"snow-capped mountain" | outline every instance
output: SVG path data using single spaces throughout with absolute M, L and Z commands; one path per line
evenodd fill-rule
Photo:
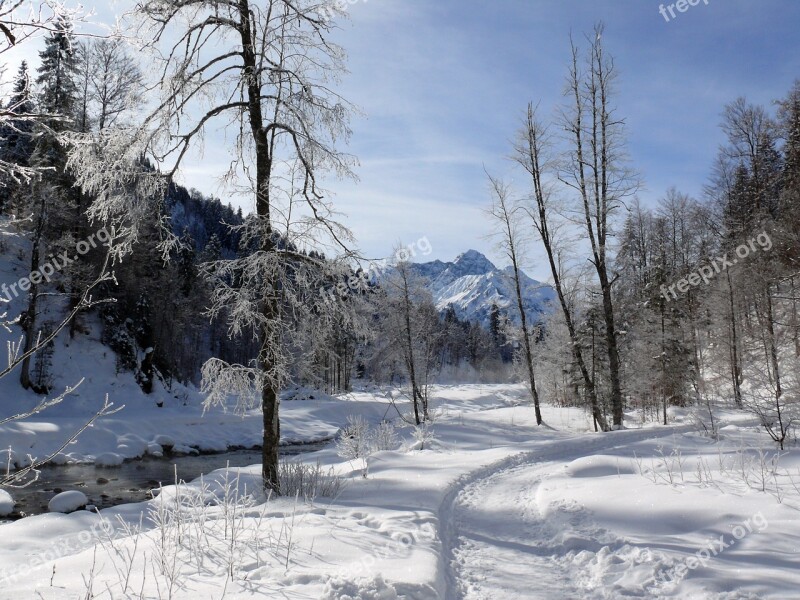
M 488 327 L 492 305 L 496 305 L 515 321 L 519 318 L 518 314 L 512 267 L 500 269 L 478 251 L 470 250 L 456 257 L 454 262 L 435 261 L 427 263 L 419 263 L 414 266 L 416 272 L 427 279 L 438 309 L 443 311 L 452 305 L 459 319 L 477 321 Z M 538 321 L 554 309 L 556 297 L 554 289 L 548 285 L 536 281 L 521 272 L 521 284 L 526 314 L 531 322 Z

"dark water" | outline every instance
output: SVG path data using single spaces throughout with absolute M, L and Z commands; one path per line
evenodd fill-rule
M 212 471 L 227 467 L 243 467 L 261 463 L 261 451 L 257 449 L 244 449 L 221 453 L 165 457 L 161 459 L 150 457 L 128 461 L 117 467 L 100 467 L 90 464 L 83 464 L 43 467 L 38 480 L 25 488 L 8 490 L 16 502 L 15 513 L 11 515 L 10 520 L 48 512 L 47 504 L 56 493 L 68 490 L 81 490 L 89 499 L 89 503 L 101 508 L 151 499 L 150 490 L 175 483 L 176 467 L 178 480 L 190 481 Z M 289 457 L 319 450 L 328 442 L 281 446 L 281 456 Z

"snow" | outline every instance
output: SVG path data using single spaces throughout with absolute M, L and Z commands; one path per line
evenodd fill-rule
M 75 490 L 61 492 L 54 496 L 50 501 L 48 505 L 49 511 L 55 513 L 70 513 L 88 505 L 88 498 L 82 492 Z
M 322 600 L 396 600 L 398 596 L 396 589 L 392 586 L 386 583 L 380 575 L 372 579 L 365 578 L 355 581 L 349 581 L 345 579 L 333 579 L 326 584 Z
M 165 448 L 170 448 L 174 447 L 176 443 L 174 439 L 170 436 L 162 434 L 158 434 L 153 439 L 153 443 Z
M 0 489 L 0 517 L 4 517 L 10 515 L 14 509 L 15 503 L 11 495 L 7 491 Z
M 334 470 L 347 480 L 337 497 L 311 500 L 265 497 L 259 492 L 260 466 L 216 471 L 186 485 L 165 487 L 155 500 L 89 512 L 40 515 L 1 525 L 6 543 L 0 545 L 0 599 L 37 596 L 54 598 L 86 596 L 86 579 L 94 566 L 95 598 L 123 597 L 119 575 L 125 567 L 123 556 L 135 556 L 131 569 L 133 588 L 155 598 L 167 583 L 167 575 L 151 561 L 166 550 L 181 575 L 172 597 L 288 597 L 296 599 L 388 599 L 681 598 L 792 598 L 800 584 L 800 573 L 794 566 L 798 551 L 800 495 L 799 450 L 783 452 L 774 483 L 766 474 L 762 492 L 758 474 L 772 462 L 769 440 L 748 415 L 722 410 L 717 414 L 723 439 L 717 442 L 699 433 L 690 410 L 671 410 L 675 423 L 667 427 L 650 423 L 638 429 L 638 415 L 627 414 L 628 430 L 595 435 L 588 415 L 579 409 L 542 406 L 547 427 L 538 428 L 523 385 L 476 385 L 435 386 L 431 399 L 436 417 L 424 450 L 416 449 L 414 428 L 395 420 L 400 441 L 397 451 L 380 451 L 368 457 L 368 477 L 363 478 L 361 462 L 340 458 L 334 444 L 300 459 Z M 104 453 L 155 451 L 157 442 L 174 442 L 174 450 L 194 451 L 223 442 L 257 441 L 260 435 L 258 414 L 230 415 L 189 406 L 157 407 L 132 403 L 128 420 L 117 414 L 64 452 L 70 460 L 95 460 Z M 295 440 L 335 435 L 353 414 L 376 426 L 387 413 L 390 392 L 373 388 L 335 398 L 303 389 L 287 394 L 281 408 L 287 435 Z M 23 430 L 21 451 L 40 449 L 77 418 L 64 414 Z M 180 533 L 183 543 L 163 542 Z M 169 526 L 156 529 L 159 518 Z
M 63 373 L 56 376 L 56 390 L 80 380 L 80 373 L 87 373 L 86 381 L 60 405 L 28 419 L 0 425 L 0 465 L 10 464 L 17 468 L 30 465 L 30 456 L 42 457 L 58 450 L 67 435 L 80 429 L 101 405 L 106 392 L 116 407 L 124 407 L 120 412 L 99 420 L 57 456 L 57 464 L 98 462 L 109 466 L 150 454 L 156 456 L 166 450 L 186 454 L 223 451 L 231 447 L 258 447 L 262 442 L 262 418 L 258 409 L 242 415 L 216 408 L 204 409 L 202 396 L 195 388 L 174 384 L 170 392 L 158 381 L 152 395 L 145 396 L 130 373 L 115 374 L 113 353 L 99 343 L 99 327 L 95 326 L 88 335 L 66 342 L 60 339 L 58 352 L 64 359 Z M 291 389 L 283 400 L 284 406 L 293 406 L 282 423 L 282 444 L 303 443 L 332 439 L 347 419 L 341 406 L 347 401 L 318 392 L 298 394 Z M 33 407 L 40 399 L 37 395 L 21 390 L 14 373 L 0 381 L 0 397 L 15 397 L 14 411 Z M 365 403 L 354 408 L 373 420 L 380 419 L 378 403 Z
M 605 477 L 624 474 L 632 474 L 636 472 L 628 460 L 622 461 L 617 457 L 597 455 L 583 457 L 572 462 L 566 467 L 566 474 L 570 477 L 576 478 L 593 477 Z
M 107 452 L 109 453 L 104 453 L 97 456 L 94 461 L 97 466 L 104 467 L 116 467 L 122 465 L 125 459 L 122 455 L 111 452 Z

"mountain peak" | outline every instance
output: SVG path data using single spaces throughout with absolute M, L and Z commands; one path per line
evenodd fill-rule
M 414 269 L 429 280 L 429 288 L 433 295 L 435 304 L 441 312 L 451 306 L 460 319 L 478 322 L 488 327 L 492 305 L 496 305 L 514 320 L 518 318 L 516 306 L 516 292 L 512 283 L 513 267 L 499 269 L 483 254 L 475 250 L 469 250 L 459 255 L 453 262 L 444 263 L 440 261 L 428 263 L 415 263 Z M 530 319 L 537 322 L 552 310 L 555 293 L 550 287 L 535 281 L 520 271 L 520 282 L 524 298 L 523 302 Z
M 475 250 L 468 250 L 457 257 L 453 264 L 458 267 L 459 276 L 468 275 L 482 275 L 496 270 L 495 265 L 483 254 Z

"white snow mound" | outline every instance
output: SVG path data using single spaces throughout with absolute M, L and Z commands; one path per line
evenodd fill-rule
M 149 443 L 147 449 L 147 453 L 152 456 L 159 457 L 163 457 L 163 450 L 162 446 L 156 443 Z
M 579 478 L 606 477 L 622 475 L 635 474 L 636 472 L 629 460 L 614 456 L 600 455 L 594 455 L 580 458 L 570 463 L 566 468 L 566 475 L 569 477 Z
M 95 465 L 102 467 L 117 467 L 122 465 L 124 461 L 124 457 L 116 453 L 109 452 L 107 453 L 103 453 L 97 456 L 95 460 Z
M 73 512 L 87 505 L 89 500 L 86 495 L 79 491 L 66 491 L 58 494 L 51 499 L 48 505 L 49 512 L 66 513 Z
M 153 439 L 153 443 L 157 444 L 162 447 L 173 448 L 176 444 L 175 439 L 168 435 L 160 434 Z
M 15 503 L 13 499 L 7 491 L 0 489 L 0 517 L 4 517 L 10 515 L 13 511 Z

